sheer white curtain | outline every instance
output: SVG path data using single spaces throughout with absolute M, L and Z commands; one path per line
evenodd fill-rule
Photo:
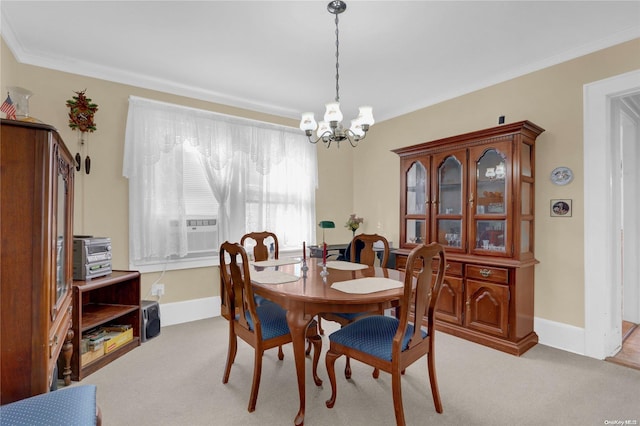
M 267 230 L 277 233 L 283 247 L 301 245 L 302 241 L 315 241 L 315 191 L 317 187 L 317 162 L 315 145 L 309 144 L 299 130 L 130 96 L 125 143 L 123 175 L 129 179 L 130 195 L 130 257 L 133 262 L 167 258 L 171 256 L 182 257 L 188 255 L 182 177 L 184 173 L 182 155 L 185 144 L 189 144 L 201 154 L 201 163 L 213 195 L 218 203 L 218 232 L 220 243 L 226 240 L 238 241 L 245 232 Z

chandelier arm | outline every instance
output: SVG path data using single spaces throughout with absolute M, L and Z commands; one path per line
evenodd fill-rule
M 346 139 L 347 139 L 352 147 L 357 147 L 358 143 L 366 138 L 366 132 L 364 135 L 360 136 L 354 133 L 349 129 L 348 128 L 345 132 Z

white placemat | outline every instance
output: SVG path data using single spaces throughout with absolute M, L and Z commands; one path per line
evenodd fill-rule
M 285 258 L 281 259 L 270 259 L 263 261 L 250 261 L 250 264 L 260 267 L 269 267 L 286 265 L 291 264 L 296 264 L 302 261 L 298 258 Z
M 364 294 L 399 288 L 403 287 L 404 283 L 396 280 L 382 277 L 366 277 L 357 279 L 332 283 L 331 287 L 338 290 L 346 293 L 359 294 Z
M 293 282 L 297 281 L 300 277 L 280 271 L 269 270 L 265 271 L 259 271 L 251 272 L 251 280 L 257 282 L 261 284 L 280 284 L 289 282 Z
M 331 269 L 345 270 L 352 271 L 366 269 L 370 266 L 355 263 L 342 261 L 327 261 L 326 266 Z M 323 265 L 320 262 L 319 265 Z

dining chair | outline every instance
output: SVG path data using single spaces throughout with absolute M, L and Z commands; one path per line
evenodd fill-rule
M 354 237 L 345 253 L 353 263 L 365 264 L 369 266 L 374 266 L 377 259 L 381 261 L 380 266 L 385 268 L 388 261 L 390 250 L 388 240 L 384 237 L 377 234 L 359 234 Z M 318 316 L 318 326 L 320 334 L 324 334 L 321 323 L 322 319 L 337 322 L 343 327 L 363 317 L 375 314 L 382 314 L 382 312 L 374 311 L 376 312 L 352 313 L 323 313 Z M 346 357 L 345 376 L 348 380 L 351 376 L 350 358 Z M 379 252 L 374 245 L 380 242 L 382 243 L 382 258 L 378 257 Z M 379 377 L 377 368 L 374 372 L 374 377 Z
M 368 316 L 343 327 L 329 335 L 330 346 L 325 360 L 332 391 L 330 399 L 326 401 L 327 408 L 333 408 L 337 394 L 335 364 L 336 359 L 344 355 L 391 374 L 392 391 L 395 415 L 397 425 L 405 425 L 401 388 L 401 376 L 406 368 L 426 354 L 430 384 L 436 412 L 442 413 L 442 405 L 436 379 L 434 342 L 435 332 L 435 310 L 445 271 L 445 253 L 442 244 L 432 243 L 428 245 L 422 244 L 413 249 L 408 256 L 403 295 L 400 301 L 400 318 L 381 315 Z M 426 331 L 421 326 L 420 318 L 427 318 Z M 411 317 L 418 318 L 418 322 L 410 323 Z M 434 259 L 437 260 L 437 270 L 433 270 Z
M 243 235 L 240 241 L 240 245 L 245 246 L 245 242 L 252 241 L 256 242 L 253 248 L 253 257 L 255 261 L 261 261 L 268 260 L 270 248 L 267 244 L 273 244 L 274 251 L 273 252 L 274 259 L 278 259 L 279 253 L 279 247 L 277 235 L 268 231 L 263 231 L 261 232 L 251 232 Z M 269 243 L 269 238 L 271 239 L 271 243 Z
M 237 351 L 237 341 L 238 337 L 254 348 L 254 366 L 252 386 L 248 408 L 248 412 L 254 412 L 260 383 L 262 364 L 262 358 L 265 351 L 275 347 L 279 347 L 292 341 L 286 318 L 286 311 L 277 304 L 272 302 L 256 305 L 250 277 L 250 269 L 246 252 L 240 244 L 227 242 L 220 246 L 220 278 L 225 287 L 225 303 L 230 314 L 229 327 L 229 344 L 226 364 L 223 377 L 223 384 L 227 383 Z M 312 373 L 315 383 L 319 386 L 323 383 L 317 373 L 317 367 L 322 347 L 322 338 L 318 335 L 315 321 L 312 321 L 307 329 L 307 339 L 311 341 L 314 348 Z M 278 357 L 281 361 L 283 357 L 279 353 Z
M 258 262 L 268 260 L 270 249 L 266 244 L 273 245 L 273 258 L 278 260 L 279 252 L 279 246 L 276 234 L 268 231 L 263 231 L 261 232 L 251 232 L 242 236 L 240 243 L 246 250 L 245 243 L 253 242 L 253 260 Z M 258 306 L 270 301 L 259 295 L 253 295 Z M 284 355 L 280 346 L 278 352 L 279 359 L 283 359 Z M 311 349 L 310 345 L 306 352 L 308 355 Z

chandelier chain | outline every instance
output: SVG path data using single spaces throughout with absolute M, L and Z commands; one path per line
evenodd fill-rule
M 339 103 L 339 29 L 338 25 L 339 19 L 338 14 L 336 14 L 335 19 L 336 28 L 335 32 L 336 36 L 336 55 L 335 53 L 336 59 L 336 96 L 335 101 Z

